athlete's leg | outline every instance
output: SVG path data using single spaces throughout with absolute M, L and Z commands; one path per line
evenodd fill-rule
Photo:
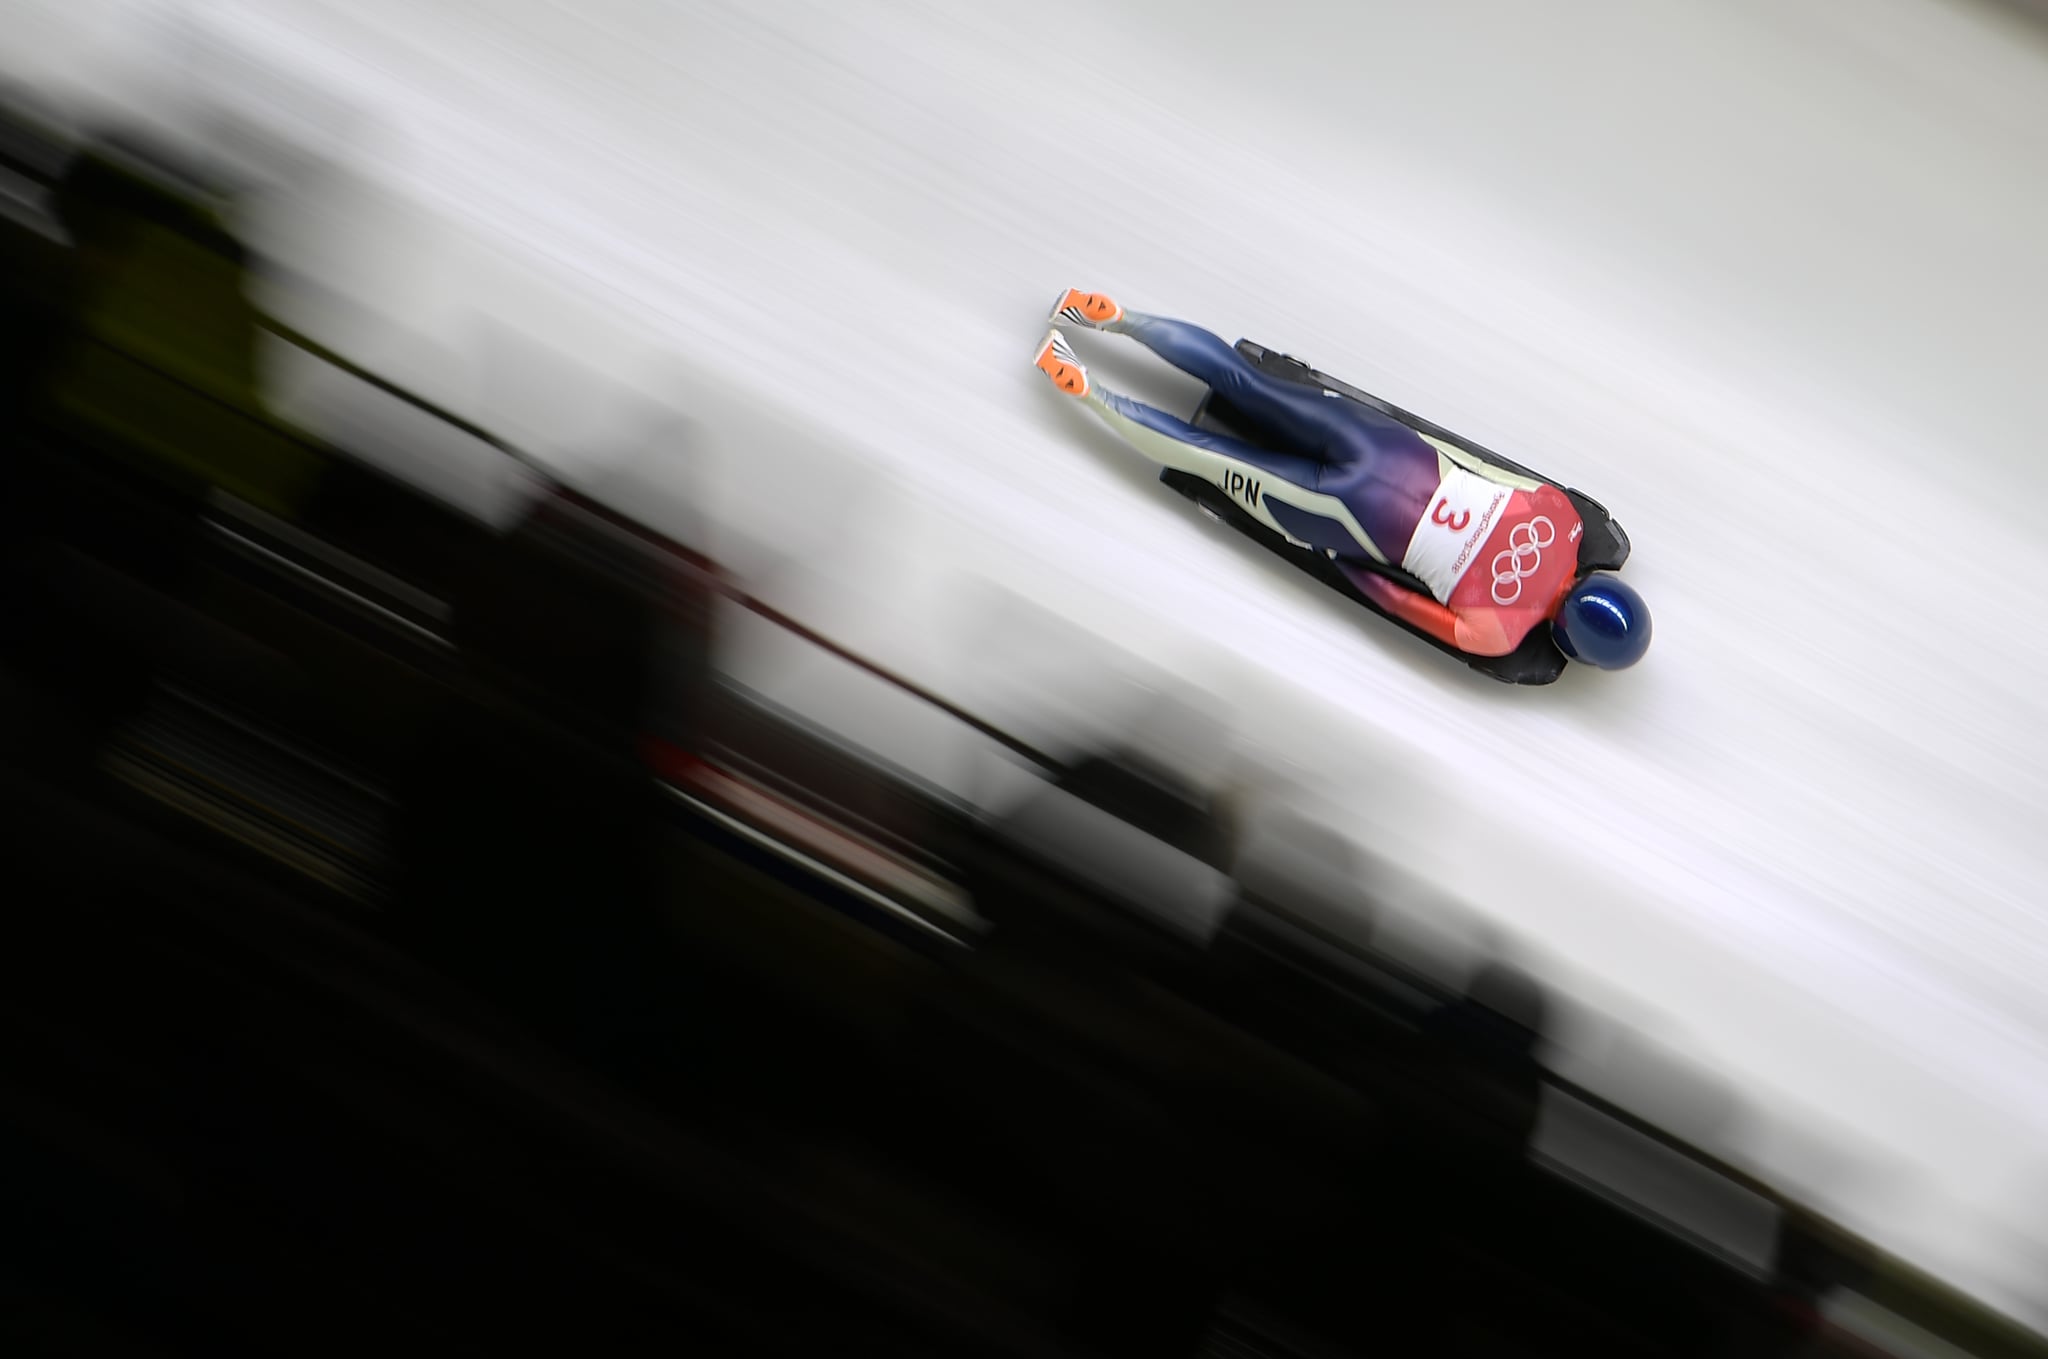
M 1324 455 L 1359 436 L 1360 422 L 1353 405 L 1325 396 L 1321 391 L 1262 372 L 1220 336 L 1184 321 L 1129 311 L 1106 329 L 1133 338 L 1169 363 L 1203 381 L 1245 419 L 1253 433 L 1305 454 Z
M 1084 401 L 1106 424 L 1153 461 L 1211 480 L 1226 462 L 1234 462 L 1305 487 L 1315 487 L 1321 464 L 1310 456 L 1265 447 L 1204 430 L 1170 414 L 1107 389 L 1092 381 L 1062 335 L 1056 330 L 1049 333 L 1037 353 L 1036 364 L 1059 389 Z
M 1318 457 L 1359 434 L 1362 419 L 1353 405 L 1325 396 L 1321 391 L 1263 373 L 1223 338 L 1190 323 L 1128 310 L 1104 295 L 1070 290 L 1055 303 L 1054 319 L 1133 338 L 1176 367 L 1200 379 L 1218 393 L 1254 427 L 1253 431 L 1292 452 Z

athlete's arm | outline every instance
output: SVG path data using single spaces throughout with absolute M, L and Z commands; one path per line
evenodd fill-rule
M 1420 629 L 1435 638 L 1474 656 L 1502 656 L 1514 651 L 1521 638 L 1511 636 L 1498 612 L 1491 609 L 1468 610 L 1454 609 L 1386 578 L 1360 571 L 1351 574 L 1351 579 L 1366 595 L 1392 615 Z

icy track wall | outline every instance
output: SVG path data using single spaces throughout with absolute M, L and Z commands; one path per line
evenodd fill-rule
M 1111 636 L 1134 670 L 1199 696 L 1215 740 L 1180 749 L 1219 778 L 1242 756 L 1520 941 L 1550 977 L 1718 1071 L 1760 1116 L 1729 1147 L 1907 1256 L 2018 1308 L 2040 1273 L 2043 991 L 2040 637 L 2026 583 L 2048 573 L 2032 506 L 2043 491 L 2041 349 L 2048 61 L 2036 36 L 1991 8 L 1927 3 L 1436 5 L 746 5 L 32 4 L 0 4 L 7 71 L 82 104 L 110 101 L 189 131 L 277 129 L 324 160 L 251 234 L 284 264 L 351 301 L 299 317 L 366 362 L 494 423 L 595 482 L 626 396 L 687 414 L 696 437 L 671 469 L 633 468 L 649 499 L 711 516 L 717 549 L 778 604 L 962 702 L 1018 714 L 1066 705 L 1114 722 L 1082 640 Z M 1027 360 L 1054 291 L 1077 283 L 1282 348 L 1598 496 L 1629 529 L 1659 635 L 1643 667 L 1534 694 L 1501 691 L 1207 531 L 1121 449 L 1038 387 Z M 966 780 L 944 748 L 823 672 L 777 665 L 765 640 L 751 658 L 759 686 L 940 779 Z M 1101 345 L 1101 373 L 1133 394 L 1192 406 L 1193 386 Z M 274 380 L 308 415 L 344 415 L 282 368 Z

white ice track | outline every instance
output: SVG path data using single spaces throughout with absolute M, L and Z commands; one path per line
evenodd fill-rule
M 995 592 L 1014 594 L 1208 690 L 1237 741 L 1311 789 L 1329 822 L 1403 852 L 1567 985 L 1721 1074 L 1754 1112 L 1731 1142 L 1893 1249 L 2010 1308 L 2029 1312 L 2048 1174 L 2048 826 L 2043 437 L 2048 437 L 2048 49 L 2035 34 L 1965 0 L 1444 0 L 1428 5 L 1300 0 L 851 0 L 125 3 L 0 3 L 0 62 L 53 88 L 96 92 L 183 117 L 211 102 L 301 124 L 353 169 L 299 216 L 297 258 L 364 304 L 336 339 L 563 459 L 595 450 L 585 419 L 607 391 L 655 393 L 698 431 L 650 475 L 662 495 L 711 507 L 725 555 L 760 572 L 776 602 L 971 704 L 1059 667 L 1013 612 L 985 621 Z M 1654 605 L 1657 643 L 1640 669 L 1529 692 L 1491 685 L 1210 531 L 1028 365 L 1054 292 L 1071 283 L 1286 349 L 1602 498 L 1637 544 L 1628 573 Z M 1114 386 L 1188 403 L 1196 390 L 1111 341 L 1082 336 L 1082 352 Z M 937 745 L 897 733 L 894 754 L 942 779 L 958 773 Z M 804 671 L 776 691 L 821 712 Z

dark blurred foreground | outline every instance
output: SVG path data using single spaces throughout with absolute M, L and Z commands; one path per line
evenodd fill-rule
M 1361 943 L 1370 863 L 1312 831 L 1256 856 L 1202 793 L 1115 751 L 1039 760 L 1039 792 L 996 820 L 969 813 L 719 681 L 713 635 L 734 594 L 710 561 L 532 473 L 516 528 L 502 532 L 279 421 L 258 398 L 245 260 L 202 194 L 168 166 L 106 145 L 89 155 L 24 123 L 2 133 L 0 741 L 8 932 L 0 956 L 0 1354 L 226 1354 L 570 1348 L 579 1353 L 1107 1355 L 1816 1355 L 1938 1352 L 1866 1339 L 1884 1325 L 1981 1355 L 2041 1354 L 2030 1339 L 1540 1066 L 1547 998 L 1503 966 L 1450 993 Z

